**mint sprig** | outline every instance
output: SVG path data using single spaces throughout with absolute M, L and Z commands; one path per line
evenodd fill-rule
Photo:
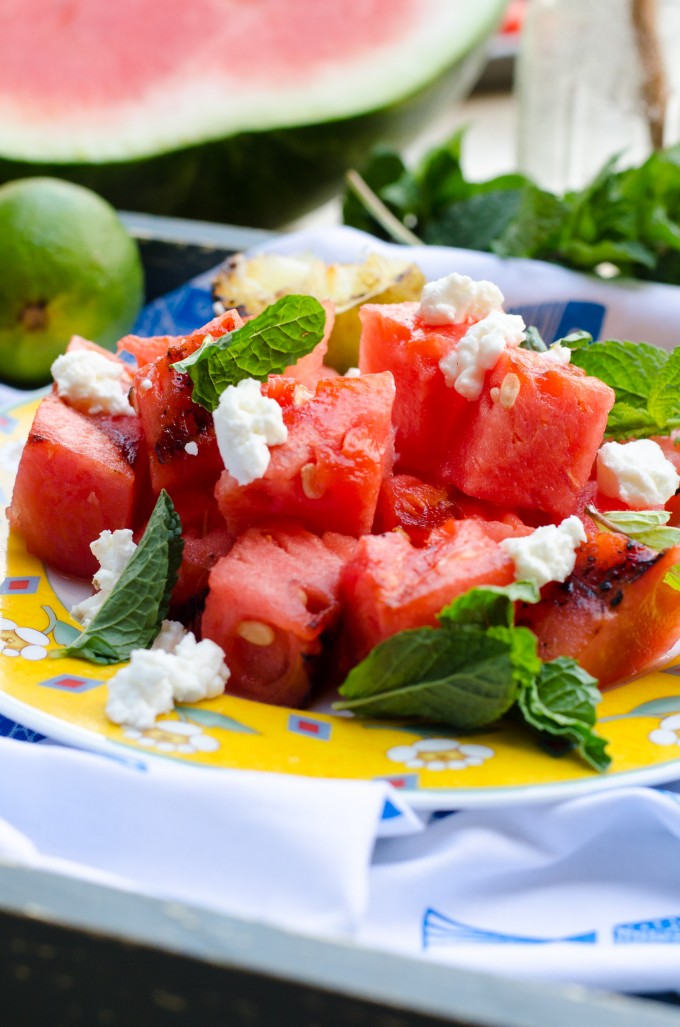
M 515 706 L 528 725 L 545 733 L 566 737 L 593 767 L 604 771 L 611 762 L 605 752 L 605 743 L 594 731 L 596 705 L 600 697 L 595 680 L 570 659 L 563 658 L 544 664 L 537 655 L 537 637 L 527 628 L 514 625 L 514 601 L 536 602 L 540 595 L 533 584 L 522 582 L 505 587 L 484 587 L 472 589 L 440 611 L 438 628 L 428 627 L 405 630 L 378 644 L 363 661 L 352 669 L 339 690 L 342 700 L 333 707 L 364 717 L 387 718 L 412 718 L 445 724 L 460 730 L 475 730 L 491 725 Z
M 680 348 L 671 352 L 643 343 L 614 340 L 595 342 L 579 339 L 565 341 L 572 351 L 571 362 L 591 375 L 599 378 L 615 390 L 616 401 L 610 413 L 605 435 L 614 440 L 646 437 L 667 434 L 680 424 Z
M 208 341 L 186 359 L 173 364 L 175 370 L 187 373 L 193 382 L 192 399 L 212 412 L 217 408 L 220 395 L 228 385 L 234 385 L 247 377 L 265 381 L 269 374 L 282 373 L 285 369 L 310 352 L 323 338 L 326 314 L 322 304 L 312 296 L 288 295 L 278 300 L 241 327 L 214 342 Z
M 184 546 L 181 534 L 181 523 L 168 494 L 163 490 L 160 494 L 141 540 L 115 586 L 89 625 L 69 646 L 55 653 L 59 656 L 72 656 L 100 664 L 118 663 L 128 659 L 133 649 L 148 647 L 155 638 L 168 611 L 171 592 L 176 582 Z

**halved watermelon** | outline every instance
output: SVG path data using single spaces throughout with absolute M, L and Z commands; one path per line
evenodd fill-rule
M 338 5 L 301 0 L 194 0 L 189 4 L 173 0 L 119 0 L 112 6 L 97 0 L 75 0 L 66 5 L 27 0 L 0 6 L 0 181 L 32 174 L 60 175 L 89 186 L 122 208 L 250 224 L 276 225 L 317 204 L 374 140 L 397 141 L 420 130 L 434 104 L 448 103 L 467 88 L 480 62 L 483 46 L 500 19 L 506 0 L 476 0 L 475 4 L 448 0 L 348 0 Z

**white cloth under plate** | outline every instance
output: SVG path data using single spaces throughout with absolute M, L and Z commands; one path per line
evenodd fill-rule
M 384 783 L 317 780 L 246 772 L 206 771 L 151 760 L 148 768 L 66 748 L 0 739 L 0 779 L 7 783 L 0 791 L 0 860 L 70 874 L 175 901 L 184 901 L 326 938 L 353 939 L 360 945 L 512 976 L 580 983 L 623 991 L 668 991 L 680 987 L 680 802 L 673 792 L 636 787 L 548 806 L 462 812 L 421 822 Z M 385 799 L 391 804 L 391 837 L 381 837 Z

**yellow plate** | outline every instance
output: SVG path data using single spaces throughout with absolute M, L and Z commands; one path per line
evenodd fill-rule
M 68 611 L 73 601 L 73 582 L 51 571 L 26 551 L 22 538 L 9 530 L 4 516 L 0 521 L 0 714 L 58 741 L 111 754 L 163 757 L 212 768 L 237 768 L 327 778 L 382 779 L 392 782 L 415 808 L 435 810 L 549 801 L 630 784 L 659 784 L 680 776 L 680 656 L 658 670 L 605 693 L 599 708 L 600 731 L 609 739 L 613 766 L 603 775 L 590 770 L 573 753 L 558 758 L 539 748 L 523 729 L 506 723 L 479 734 L 464 736 L 446 728 L 431 729 L 337 716 L 317 708 L 299 712 L 226 696 L 196 705 L 185 705 L 159 720 L 153 730 L 142 732 L 115 726 L 105 718 L 106 681 L 115 671 L 76 659 L 50 659 L 77 628 Z M 19 453 L 38 402 L 34 399 L 0 413 L 0 504 L 8 503 Z

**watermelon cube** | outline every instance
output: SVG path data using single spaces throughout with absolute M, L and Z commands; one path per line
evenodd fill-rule
M 597 378 L 588 376 L 578 367 L 560 364 L 539 353 L 521 349 L 508 349 L 502 354 L 495 367 L 487 373 L 480 399 L 467 403 L 467 412 L 456 439 L 441 467 L 440 476 L 468 495 L 504 506 L 539 510 L 561 519 L 575 512 L 581 491 L 589 478 L 614 399 L 614 391 Z
M 320 534 L 329 531 L 357 537 L 371 530 L 381 483 L 392 464 L 392 435 L 391 414 L 394 391 L 393 375 L 385 373 L 348 379 L 340 377 L 321 379 L 313 396 L 291 379 L 272 376 L 262 387 L 264 393 L 281 404 L 288 437 L 285 443 L 270 447 L 270 462 L 264 476 L 242 486 L 225 469 L 215 489 L 218 503 L 230 531 L 237 536 L 249 526 L 274 520 L 294 520 L 307 530 Z
M 316 658 L 321 653 L 321 636 L 335 625 L 340 615 L 339 583 L 342 567 L 354 550 L 355 540 L 330 533 L 319 537 L 296 525 L 289 524 L 249 529 L 238 539 L 229 553 L 217 562 L 210 573 L 208 594 L 201 624 L 202 637 L 214 640 L 223 648 L 231 674 L 227 687 L 231 693 L 265 702 L 296 707 L 305 701 L 311 687 Z
M 8 515 L 12 527 L 23 535 L 28 549 L 44 561 L 64 572 L 90 578 L 99 566 L 88 546 L 105 529 L 136 528 L 148 511 L 148 473 L 142 425 L 137 417 L 84 414 L 68 405 L 52 392 L 41 401 L 22 454 Z

